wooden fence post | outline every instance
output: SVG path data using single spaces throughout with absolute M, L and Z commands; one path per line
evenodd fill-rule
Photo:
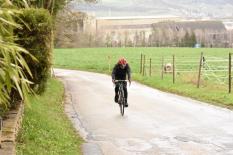
M 150 73 L 149 73 L 151 77 L 152 68 L 152 64 L 151 63 L 152 63 L 152 59 L 150 58 Z
M 1 115 L 0 117 L 0 148 L 3 148 L 1 147 L 2 135 L 2 131 L 3 124 L 2 120 L 3 122 Z
M 145 66 L 146 60 L 146 56 L 144 55 L 143 68 L 143 76 L 145 76 Z
M 231 93 L 232 80 L 231 77 L 231 69 L 232 71 L 231 67 L 232 69 L 231 58 L 231 53 L 229 53 L 229 93 Z
M 143 58 L 143 54 L 141 53 L 140 66 L 140 75 L 142 72 L 142 64 L 143 60 L 142 62 Z
M 109 70 L 109 74 L 111 71 L 111 67 L 110 69 L 111 65 L 111 56 L 108 56 L 108 60 Z
M 173 85 L 175 82 L 175 55 L 173 55 Z
M 203 58 L 203 52 L 201 52 L 201 54 L 199 66 L 198 79 L 197 84 L 197 88 L 201 87 L 200 86 L 200 85 L 201 71 Z
M 164 75 L 164 56 L 162 56 L 162 58 L 161 63 L 162 61 L 161 70 L 161 77 L 163 81 Z

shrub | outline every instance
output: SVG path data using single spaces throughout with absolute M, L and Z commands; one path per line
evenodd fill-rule
M 51 15 L 50 15 L 48 11 L 44 9 L 34 9 L 32 8 L 28 9 L 23 9 L 22 13 L 20 16 L 20 21 L 18 18 L 18 23 L 22 24 L 24 28 L 20 29 L 16 29 L 14 32 L 18 37 L 17 43 L 19 44 L 30 52 L 38 61 L 38 62 L 33 61 L 29 56 L 25 56 L 26 61 L 28 64 L 33 76 L 33 78 L 32 79 L 29 75 L 28 78 L 34 83 L 32 86 L 36 92 L 43 92 L 46 84 L 46 82 L 50 74 L 50 69 L 52 60 L 51 56 L 52 52 L 52 28 L 53 28 Z

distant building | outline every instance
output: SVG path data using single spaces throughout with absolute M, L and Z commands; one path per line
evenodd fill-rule
M 125 43 L 127 42 L 133 46 L 135 46 L 135 37 L 138 35 L 140 39 L 140 37 L 145 39 L 145 43 L 147 41 L 149 37 L 152 32 L 152 24 L 154 23 L 171 20 L 178 21 L 182 20 L 181 19 L 181 18 L 173 16 L 169 17 L 151 17 L 153 16 L 148 17 L 140 16 L 133 17 L 129 16 L 131 17 L 100 17 L 95 19 L 96 21 L 95 30 L 97 35 L 101 35 L 103 39 L 109 39 L 110 42 L 113 42 L 113 47 L 117 44 Z
M 163 22 L 155 23 L 154 22 L 153 27 L 157 27 L 171 29 L 174 31 L 178 31 L 182 29 L 185 30 L 195 31 L 196 30 L 209 30 L 213 31 L 218 32 L 226 31 L 226 29 L 224 25 L 221 21 L 178 21 L 180 22 L 172 21 L 165 21 L 167 22 Z
M 215 47 L 213 46 L 223 47 L 228 46 L 228 42 L 229 38 L 227 34 L 228 33 L 226 28 L 224 24 L 220 21 L 213 21 L 209 20 L 211 21 L 177 21 L 179 22 L 174 21 L 170 21 L 155 23 L 153 25 L 153 29 L 159 30 L 165 32 L 169 31 L 170 35 L 174 34 L 177 38 L 180 36 L 184 36 L 187 31 L 190 35 L 193 33 L 195 34 L 195 38 L 198 44 L 203 44 L 207 47 Z
M 81 13 L 73 14 L 78 17 L 81 15 L 82 18 L 75 18 L 75 21 L 73 23 L 73 33 L 83 33 L 88 35 L 91 40 L 95 41 L 102 42 L 103 46 L 180 46 L 177 42 L 182 42 L 182 37 L 184 37 L 187 32 L 191 35 L 193 32 L 195 35 L 196 43 L 202 46 L 211 47 L 232 47 L 232 35 L 228 34 L 229 30 L 233 30 L 233 22 L 226 22 L 206 20 L 199 20 L 201 21 L 193 20 L 188 20 L 180 17 L 172 16 L 168 16 L 160 17 L 154 16 L 118 17 L 96 17 L 93 15 L 86 15 Z
M 227 30 L 233 30 L 233 21 L 229 22 L 223 22 L 223 23 L 225 26 Z

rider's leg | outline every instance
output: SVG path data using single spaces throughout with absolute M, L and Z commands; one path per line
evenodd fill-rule
M 118 97 L 119 99 L 118 95 L 119 85 L 116 84 L 115 89 L 115 98 L 114 99 L 117 104 L 118 102 Z

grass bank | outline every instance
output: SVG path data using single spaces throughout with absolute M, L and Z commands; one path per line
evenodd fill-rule
M 80 150 L 80 146 L 84 141 L 78 136 L 71 123 L 68 119 L 64 112 L 63 98 L 64 90 L 62 83 L 54 79 L 50 79 L 45 93 L 40 96 L 30 98 L 31 102 L 30 106 L 25 106 L 25 111 L 21 130 L 18 137 L 17 142 L 17 155 L 27 155 L 31 154 L 40 155 L 48 155 L 73 154 L 77 155 L 81 154 Z
M 170 92 L 189 97 L 202 101 L 209 102 L 209 103 L 233 109 L 233 93 L 228 94 L 228 88 L 227 84 L 218 84 L 218 80 L 213 78 L 209 79 L 205 76 L 201 76 L 201 83 L 200 88 L 197 88 L 196 83 L 197 79 L 198 65 L 200 61 L 200 55 L 203 51 L 206 61 L 210 60 L 208 64 L 210 66 L 214 69 L 220 70 L 222 66 L 226 68 L 228 64 L 227 60 L 229 52 L 231 52 L 231 49 L 222 49 L 218 48 L 214 49 L 206 48 L 197 49 L 191 48 L 80 48 L 78 49 L 55 49 L 54 66 L 59 68 L 74 69 L 111 74 L 111 71 L 114 65 L 121 56 L 126 57 L 132 69 L 132 79 L 152 87 L 160 89 L 160 90 Z M 176 70 L 189 71 L 191 73 L 181 72 L 176 74 L 176 83 L 173 85 L 172 78 L 172 74 L 164 74 L 164 80 L 161 79 L 161 57 L 164 57 L 165 62 L 172 62 L 172 55 L 176 55 Z M 140 65 L 140 59 L 141 53 L 145 54 L 148 58 L 152 58 L 152 76 L 149 76 L 148 62 L 147 60 L 146 76 L 139 75 Z M 219 72 L 210 72 L 217 76 L 224 76 L 227 81 L 227 72 L 225 71 L 219 75 Z M 205 73 L 210 73 L 208 69 Z

